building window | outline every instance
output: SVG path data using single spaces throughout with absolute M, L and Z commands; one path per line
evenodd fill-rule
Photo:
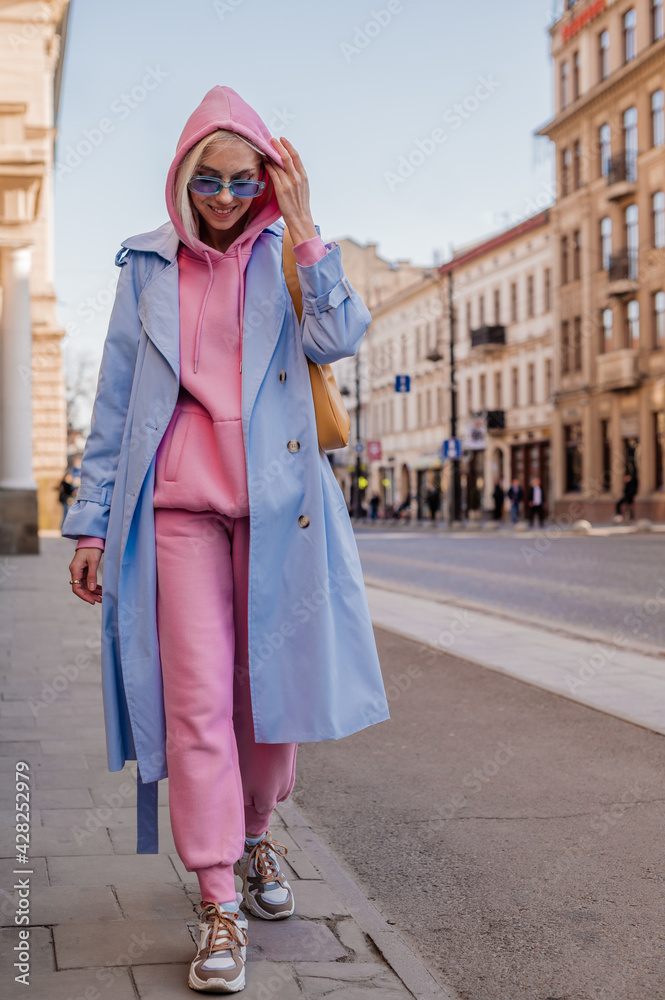
M 479 384 L 479 405 L 481 410 L 485 410 L 487 405 L 486 400 L 486 376 L 484 373 L 480 375 Z
M 403 368 L 406 368 L 408 361 L 408 335 L 403 333 L 401 340 L 401 363 Z
M 479 295 L 479 326 L 482 327 L 485 325 L 485 300 L 484 295 Z
M 612 351 L 613 345 L 613 309 L 608 307 L 602 311 L 602 334 L 601 353 L 608 353 Z
M 513 367 L 511 371 L 512 387 L 512 407 L 519 407 L 520 403 L 519 396 L 519 370 L 517 367 Z
M 578 371 L 582 370 L 582 337 L 581 316 L 575 316 L 573 323 L 573 359 L 572 364 L 573 370 Z
M 425 396 L 426 423 L 429 426 L 432 422 L 432 398 L 431 389 L 427 389 Z
M 544 297 L 543 306 L 545 314 L 551 310 L 551 268 L 544 268 Z
M 419 430 L 422 426 L 422 393 L 418 392 L 416 395 L 417 426 Z
M 510 314 L 511 322 L 517 322 L 518 316 L 517 286 L 517 285 L 514 281 L 510 286 Z
M 566 492 L 580 492 L 582 484 L 582 427 L 581 422 L 564 426 L 565 440 L 565 483 Z
M 570 368 L 570 330 L 569 321 L 562 321 L 561 328 L 561 369 L 564 374 L 569 372 Z
M 611 449 L 610 426 L 610 421 L 606 419 L 601 421 L 602 468 L 602 473 L 601 488 L 603 492 L 609 492 L 611 489 Z
M 665 20 L 663 12 L 663 0 L 651 0 L 650 7 L 650 38 L 653 43 L 665 37 Z
M 576 230 L 573 234 L 572 250 L 573 250 L 572 260 L 573 280 L 578 280 L 581 276 L 581 230 Z
M 599 80 L 603 82 L 609 75 L 610 70 L 609 61 L 609 57 L 610 35 L 608 30 L 603 30 L 598 37 L 599 46 L 598 50 L 599 62 Z
M 599 128 L 599 163 L 601 176 L 608 176 L 609 172 L 609 167 L 611 156 L 611 128 L 609 124 L 605 123 Z
M 582 185 L 582 145 L 580 140 L 577 140 L 574 145 L 573 179 L 574 188 L 579 189 Z
M 442 423 L 444 415 L 443 392 L 443 388 L 440 386 L 438 386 L 436 392 L 437 418 L 437 423 Z
M 560 98 L 561 108 L 564 109 L 569 105 L 569 66 L 568 62 L 564 60 L 561 64 L 560 71 Z
M 561 239 L 561 284 L 563 285 L 568 282 L 568 237 L 564 235 Z
M 665 469 L 665 411 L 654 412 L 654 432 L 655 454 L 655 488 L 659 490 L 665 489 L 664 471 Z
M 527 317 L 532 318 L 535 313 L 534 279 L 533 275 L 527 275 Z
M 502 375 L 501 371 L 496 371 L 494 377 L 494 404 L 496 409 L 500 409 L 503 407 L 502 396 Z
M 654 92 L 651 97 L 652 123 L 652 146 L 657 147 L 665 144 L 665 97 L 663 89 Z
M 623 130 L 625 161 L 625 179 L 628 181 L 636 181 L 637 175 L 638 138 L 637 123 L 637 108 L 633 106 L 625 111 L 623 117 Z
M 415 347 L 416 361 L 419 361 L 421 358 L 422 349 L 421 338 L 421 327 L 417 326 L 415 330 Z
M 572 76 L 572 97 L 573 101 L 577 100 L 580 95 L 580 53 L 579 50 L 574 52 L 572 60 L 572 65 L 573 69 Z
M 561 196 L 564 197 L 568 195 L 570 186 L 570 179 L 572 163 L 572 154 L 570 148 L 564 148 L 561 153 Z
M 547 359 L 545 363 L 545 385 L 546 399 L 549 400 L 552 394 L 553 388 L 553 368 L 551 359 Z
M 466 323 L 467 335 L 470 339 L 472 327 L 472 304 L 470 300 L 466 304 Z
M 625 222 L 626 244 L 628 256 L 628 276 L 629 280 L 637 280 L 638 276 L 639 231 L 638 222 L 638 205 L 632 204 L 625 209 Z
M 627 303 L 626 309 L 627 321 L 628 347 L 636 351 L 639 347 L 639 300 L 633 299 Z
M 653 318 L 654 328 L 653 347 L 660 349 L 665 348 L 665 292 L 661 290 L 657 292 L 653 295 Z
M 652 199 L 652 233 L 653 245 L 656 249 L 665 247 L 665 192 L 659 191 L 653 194 Z
M 501 320 L 500 297 L 500 289 L 495 289 L 493 297 L 494 307 L 494 324 L 499 325 Z
M 623 59 L 624 63 L 632 61 L 636 56 L 636 11 L 633 7 L 625 13 L 623 19 Z
M 608 271 L 610 264 L 610 259 L 612 252 L 612 221 L 610 217 L 605 217 L 601 220 L 600 227 L 600 245 L 601 251 L 600 255 L 601 261 L 601 269 Z
M 467 413 L 470 414 L 473 409 L 473 386 L 472 379 L 468 378 L 466 382 L 466 395 Z
M 532 406 L 535 402 L 535 363 L 529 363 L 527 367 L 527 375 L 528 403 Z
M 406 431 L 408 428 L 408 399 L 407 394 L 404 394 L 402 400 L 402 429 Z

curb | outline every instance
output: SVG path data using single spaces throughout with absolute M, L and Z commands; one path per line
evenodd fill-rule
M 365 895 L 349 874 L 344 870 L 319 838 L 297 807 L 288 800 L 277 805 L 276 810 L 284 822 L 290 835 L 319 871 L 324 881 L 335 893 L 344 904 L 360 928 L 373 942 L 386 962 L 416 1000 L 459 1000 L 456 994 L 443 989 L 395 929 L 388 925 L 378 910 Z

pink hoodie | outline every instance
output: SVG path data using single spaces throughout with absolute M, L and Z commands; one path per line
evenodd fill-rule
M 155 476 L 154 505 L 198 510 L 215 509 L 236 517 L 248 515 L 247 481 L 241 415 L 241 368 L 245 270 L 258 234 L 281 216 L 272 181 L 265 172 L 266 189 L 251 202 L 244 230 L 224 253 L 188 236 L 174 202 L 174 180 L 179 163 L 195 143 L 216 129 L 225 128 L 247 137 L 268 157 L 282 166 L 281 157 L 270 144 L 270 133 L 258 115 L 229 87 L 217 86 L 210 90 L 184 126 L 167 178 L 166 197 L 168 212 L 181 241 L 178 252 L 180 343 L 180 390 L 174 413 L 157 450 Z M 298 265 L 311 266 L 329 250 L 318 236 L 294 246 Z M 104 540 L 81 535 L 76 546 L 104 547 Z

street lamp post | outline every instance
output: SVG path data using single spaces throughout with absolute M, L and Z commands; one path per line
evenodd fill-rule
M 450 437 L 454 439 L 457 435 L 457 413 L 456 398 L 454 336 L 453 281 L 452 267 L 448 272 L 449 335 L 450 387 L 451 394 L 450 405 Z M 451 484 L 448 511 L 449 525 L 460 519 L 461 496 L 459 459 L 451 458 Z M 427 359 L 435 363 L 444 359 L 439 350 L 438 338 L 434 349 L 427 355 Z
M 360 444 L 360 349 L 355 355 L 355 374 L 356 396 L 356 443 Z M 360 488 L 361 468 L 361 456 L 360 451 L 356 448 L 355 502 L 355 517 L 360 518 L 362 509 L 361 502 Z

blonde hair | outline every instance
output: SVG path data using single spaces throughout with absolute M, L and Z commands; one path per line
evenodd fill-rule
M 257 146 L 240 134 L 226 129 L 217 129 L 202 139 L 191 148 L 180 163 L 174 179 L 174 202 L 186 233 L 191 240 L 199 240 L 199 216 L 193 210 L 188 188 L 188 184 L 207 152 L 213 152 L 231 142 L 241 140 L 258 153 L 263 161 L 265 154 Z

